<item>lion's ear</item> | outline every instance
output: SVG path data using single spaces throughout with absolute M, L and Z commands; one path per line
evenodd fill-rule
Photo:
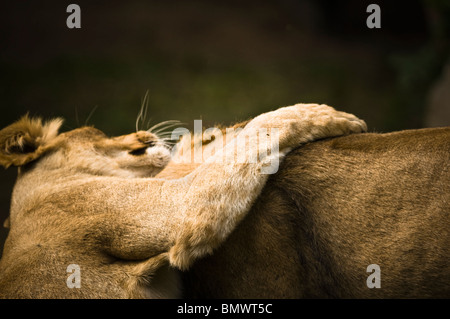
M 12 165 L 17 166 L 22 166 L 38 158 L 43 153 L 44 147 L 58 135 L 58 131 L 64 120 L 58 118 L 43 124 L 41 118 L 30 119 L 27 114 L 21 118 L 21 119 L 5 128 L 0 131 L 0 164 L 6 168 Z

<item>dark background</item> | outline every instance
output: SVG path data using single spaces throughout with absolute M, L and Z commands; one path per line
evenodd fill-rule
M 366 120 L 370 131 L 382 132 L 434 125 L 427 121 L 431 92 L 443 76 L 449 50 L 450 0 L 373 1 L 353 0 L 344 1 L 294 0 L 271 1 L 267 0 L 225 1 L 200 0 L 196 1 L 31 1 L 17 0 L 0 3 L 0 128 L 6 127 L 25 113 L 46 118 L 60 116 L 66 119 L 63 131 L 84 125 L 90 114 L 89 122 L 109 135 L 129 133 L 135 130 L 135 121 L 144 96 L 148 89 L 152 124 L 165 120 L 174 119 L 187 123 L 185 127 L 191 128 L 195 119 L 202 119 L 206 127 L 219 123 L 229 124 L 275 108 L 300 102 L 326 103 L 340 110 L 351 112 Z M 0 223 L 7 217 L 16 169 L 0 170 Z M 368 29 L 366 7 L 373 2 L 381 6 L 381 29 Z M 68 29 L 66 8 L 71 2 L 81 6 L 81 29 Z M 7 231 L 0 228 L 0 252 Z M 449 108 L 448 101 L 441 106 Z M 448 119 L 443 119 L 444 124 L 449 125 Z

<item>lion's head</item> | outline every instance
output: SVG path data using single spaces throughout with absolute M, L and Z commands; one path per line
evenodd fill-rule
M 65 169 L 95 175 L 129 177 L 147 177 L 154 176 L 166 166 L 170 159 L 170 151 L 162 139 L 147 131 L 138 131 L 134 133 L 117 137 L 108 137 L 101 131 L 93 127 L 83 127 L 65 133 L 57 134 L 63 119 L 56 119 L 43 123 L 41 119 L 31 119 L 26 115 L 18 121 L 0 131 L 0 164 L 6 168 L 12 165 L 21 168 L 26 169 L 28 165 L 35 165 L 35 170 L 42 168 L 48 170 Z

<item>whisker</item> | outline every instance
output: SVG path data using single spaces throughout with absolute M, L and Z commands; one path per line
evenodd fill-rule
M 164 137 L 166 138 L 160 138 L 160 140 L 165 141 L 172 141 L 176 140 L 168 137 Z
M 176 120 L 167 120 L 169 121 L 164 121 L 156 124 L 151 127 L 152 128 L 147 129 L 147 131 L 152 133 L 156 132 L 154 130 L 158 128 L 159 128 L 158 131 L 160 131 L 162 126 L 166 125 L 170 125 L 175 126 L 173 125 L 178 125 L 183 124 L 180 121 Z
M 169 148 L 171 148 L 175 146 L 177 144 L 175 143 L 162 143 L 163 146 Z
M 160 138 L 168 138 L 172 136 L 172 132 L 167 132 L 169 133 L 158 134 L 156 135 Z
M 77 127 L 81 127 L 80 126 L 79 118 L 77 108 L 75 105 L 75 113 L 77 125 Z
M 84 126 L 87 126 L 87 124 L 90 119 L 95 111 L 98 107 L 98 105 L 96 105 L 89 114 L 84 124 Z
M 161 122 L 150 127 L 150 125 L 152 119 L 147 119 L 148 112 L 149 96 L 149 91 L 147 90 L 143 98 L 142 102 L 141 107 L 137 116 L 135 125 L 136 127 L 136 131 L 138 131 L 145 125 L 144 127 L 149 127 L 146 131 L 150 133 L 154 134 L 165 143 L 168 145 L 171 143 L 171 138 L 172 132 L 168 131 L 173 127 L 178 126 L 184 124 L 177 120 L 170 120 Z
M 173 133 L 174 129 L 167 129 L 162 131 L 156 132 L 149 132 L 153 134 L 154 134 L 158 136 L 169 135 L 169 136 Z
M 173 139 L 172 137 L 172 133 L 170 132 L 166 132 L 168 133 L 161 134 L 157 134 L 157 137 L 160 139 L 172 140 Z
M 74 128 L 66 124 L 64 124 L 63 127 L 68 128 L 70 130 L 74 130 Z
M 168 147 L 172 147 L 177 144 L 176 142 L 166 141 L 162 141 L 162 143 L 163 145 Z
M 148 104 L 149 98 L 148 99 L 149 91 L 147 90 L 142 101 L 140 110 L 137 117 L 136 122 L 136 132 L 139 131 L 139 124 L 143 124 L 147 117 L 148 108 Z
M 157 130 L 151 131 L 151 133 L 158 134 L 158 133 L 162 133 L 170 129 L 171 128 L 181 125 L 179 123 L 175 123 L 173 124 L 169 124 L 165 126 L 160 128 Z
M 146 124 L 143 128 L 143 130 L 146 130 L 147 132 L 151 132 L 147 129 L 146 128 L 150 127 L 152 121 L 153 120 L 149 119 Z

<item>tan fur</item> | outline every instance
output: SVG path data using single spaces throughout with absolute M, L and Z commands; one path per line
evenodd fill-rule
M 280 141 L 271 140 L 272 145 L 259 145 L 255 136 L 250 138 L 249 149 L 253 157 L 279 142 L 280 153 L 268 153 L 262 160 L 255 163 L 219 162 L 222 155 L 233 157 L 237 151 L 230 142 L 200 165 L 191 166 L 192 171 L 183 177 L 172 179 L 156 177 L 170 160 L 170 153 L 153 134 L 143 131 L 110 139 L 100 131 L 90 126 L 55 135 L 61 121 L 57 120 L 42 125 L 40 120 L 23 119 L 0 131 L 0 164 L 6 167 L 13 165 L 21 167 L 12 197 L 10 216 L 10 229 L 0 264 L 0 298 L 155 298 L 179 296 L 179 281 L 175 269 L 186 269 L 197 259 L 210 253 L 222 243 L 244 217 L 263 188 L 268 176 L 260 173 L 266 159 L 282 158 L 293 147 L 317 139 L 366 130 L 365 123 L 352 115 L 337 111 L 325 105 L 299 104 L 260 115 L 244 126 L 243 134 L 262 127 L 278 128 Z M 71 264 L 78 264 L 81 270 L 81 288 L 67 288 L 67 266 Z M 173 160 L 182 155 L 176 154 Z
M 271 177 L 246 218 L 215 253 L 196 262 L 188 272 L 183 273 L 186 298 L 200 298 L 450 298 L 450 127 L 444 128 L 413 130 L 382 134 L 358 134 L 309 143 L 287 155 L 277 174 Z M 379 264 L 381 272 L 381 288 L 368 289 L 366 281 L 371 272 L 365 271 L 369 264 Z
M 62 123 L 62 119 L 56 119 L 43 124 L 41 119 L 29 119 L 28 116 L 24 116 L 18 121 L 2 130 L 2 134 L 0 136 L 0 145 L 2 145 L 2 150 L 0 153 L 0 164 L 7 168 L 11 165 L 20 166 L 37 158 L 43 154 L 51 141 L 55 138 Z

